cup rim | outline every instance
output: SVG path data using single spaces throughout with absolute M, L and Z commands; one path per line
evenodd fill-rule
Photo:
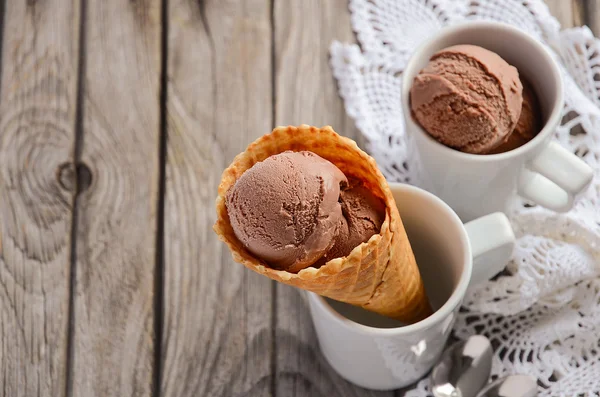
M 402 191 L 416 193 L 433 204 L 441 207 L 447 212 L 452 222 L 456 225 L 460 235 L 458 237 L 464 248 L 464 266 L 459 280 L 451 295 L 440 308 L 428 317 L 418 322 L 411 324 L 395 328 L 380 328 L 364 325 L 353 321 L 343 316 L 327 304 L 324 297 L 309 291 L 305 291 L 308 295 L 309 300 L 341 326 L 351 331 L 374 336 L 394 336 L 410 334 L 420 330 L 427 329 L 436 324 L 445 320 L 462 301 L 469 285 L 472 274 L 473 260 L 471 246 L 466 230 L 463 223 L 451 207 L 438 197 L 428 191 L 412 185 L 401 183 L 389 182 L 389 186 L 392 191 Z
M 520 156 L 534 149 L 548 138 L 554 131 L 560 120 L 564 103 L 564 85 L 559 68 L 547 49 L 530 35 L 517 28 L 504 23 L 492 21 L 472 21 L 468 22 L 462 22 L 442 29 L 422 43 L 412 55 L 403 70 L 401 98 L 403 110 L 406 119 L 405 124 L 411 123 L 425 139 L 432 143 L 431 148 L 439 152 L 455 156 L 464 160 L 486 162 L 505 160 Z M 416 122 L 412 118 L 409 103 L 410 87 L 413 83 L 409 79 L 407 71 L 414 68 L 414 64 L 419 60 L 442 38 L 447 35 L 462 31 L 480 29 L 492 29 L 507 30 L 516 35 L 522 40 L 537 48 L 550 67 L 553 78 L 557 83 L 557 94 L 549 116 L 541 131 L 532 139 L 523 145 L 507 152 L 492 154 L 480 154 L 466 153 L 446 146 L 434 139 Z

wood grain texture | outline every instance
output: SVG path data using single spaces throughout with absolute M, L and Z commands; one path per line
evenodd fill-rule
M 572 7 L 573 19 L 572 17 L 573 26 L 580 26 L 585 25 L 585 4 L 588 0 L 570 0 Z M 550 12 L 554 15 L 557 15 L 552 8 Z
M 154 344 L 154 283 L 156 247 L 156 212 L 158 183 L 160 52 L 161 10 L 159 0 L 131 1 L 106 0 L 87 2 L 84 38 L 85 59 L 83 89 L 83 129 L 81 161 L 89 169 L 91 180 L 86 190 L 80 193 L 77 200 L 76 285 L 74 304 L 73 375 L 73 396 L 151 396 L 152 387 Z
M 67 365 L 67 350 L 71 231 L 74 190 L 73 156 L 76 101 L 79 12 L 78 0 L 52 0 L 39 3 L 7 1 L 4 18 L 0 94 L 0 395 L 9 397 L 32 396 L 64 396 Z
M 576 5 L 576 0 L 545 0 L 550 12 L 560 23 L 562 29 L 569 28 L 575 26 L 575 18 L 577 14 Z
M 333 40 L 339 40 L 343 42 L 354 42 L 355 38 L 350 25 L 350 16 L 347 0 L 309 0 L 300 2 L 285 0 L 274 0 L 274 27 L 276 99 L 276 125 L 298 125 L 303 123 L 316 126 L 331 125 L 336 132 L 360 141 L 362 137 L 344 110 L 343 103 L 338 94 L 338 88 L 329 64 L 329 48 Z
M 171 397 L 220 396 L 271 396 L 272 326 L 272 282 L 234 262 L 227 247 L 219 241 L 212 228 L 216 219 L 215 200 L 222 171 L 252 140 L 272 129 L 272 95 L 270 6 L 267 0 L 171 0 L 169 4 L 168 79 L 168 147 L 166 173 L 164 264 L 164 312 L 161 375 L 161 395 Z
M 593 32 L 596 37 L 600 37 L 600 0 L 586 0 L 583 7 L 584 13 L 584 24 L 588 25 Z
M 348 43 L 354 41 L 346 0 L 313 0 L 309 1 L 276 1 L 274 11 L 276 83 L 276 125 L 307 123 L 319 126 L 330 125 L 339 133 L 354 138 L 359 136 L 352 121 L 345 115 L 342 101 L 337 94 L 337 87 L 329 66 L 329 46 L 334 38 Z M 340 377 L 326 362 L 319 349 L 307 306 L 297 289 L 283 285 L 277 285 L 276 374 L 276 395 L 288 397 L 313 396 L 331 397 L 394 396 L 393 392 L 373 392 L 354 386 Z

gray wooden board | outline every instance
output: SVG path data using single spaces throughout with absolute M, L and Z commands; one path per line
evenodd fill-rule
M 592 31 L 596 37 L 600 36 L 600 0 L 545 0 L 551 14 L 560 22 L 562 29 L 570 28 L 576 26 L 587 25 Z
M 275 48 L 276 125 L 295 125 L 303 123 L 317 126 L 330 125 L 339 133 L 354 138 L 360 137 L 352 122 L 345 114 L 342 101 L 338 95 L 336 83 L 329 66 L 329 46 L 334 38 L 348 43 L 354 41 L 346 0 L 333 0 L 315 1 L 276 1 L 274 10 Z M 340 377 L 327 363 L 320 352 L 307 307 L 298 290 L 280 283 L 276 288 L 277 309 L 276 314 L 276 395 L 288 397 L 306 396 L 349 397 L 369 396 L 390 397 L 394 392 L 373 392 L 355 386 Z
M 579 14 L 580 11 L 579 8 L 582 5 L 576 0 L 546 0 L 546 3 L 549 9 L 551 14 L 560 22 L 562 28 L 567 28 L 571 27 L 575 25 L 575 19 Z
M 79 2 L 67 0 L 53 0 L 44 2 L 6 1 L 4 17 L 0 94 L 0 395 L 9 397 L 30 396 L 64 396 L 66 384 L 71 231 L 74 190 L 73 155 L 76 105 L 79 11 Z
M 600 0 L 585 0 L 583 3 L 583 11 L 579 12 L 584 14 L 583 23 L 589 26 L 593 32 L 596 37 L 600 36 Z M 580 1 L 575 3 L 580 5 Z
M 234 262 L 227 247 L 217 239 L 212 227 L 216 219 L 215 198 L 222 171 L 251 141 L 271 130 L 272 120 L 271 23 L 269 2 L 262 0 L 216 0 L 200 2 L 183 0 L 169 1 L 168 80 L 168 147 L 166 171 L 164 266 L 164 313 L 162 353 L 161 395 L 170 397 L 215 396 L 272 396 L 272 282 Z
M 89 179 L 80 189 L 76 204 L 77 224 L 74 310 L 72 396 L 150 396 L 152 392 L 154 356 L 154 283 L 156 247 L 156 215 L 158 191 L 160 56 L 161 9 L 160 0 L 125 2 L 117 0 L 87 1 L 82 45 L 85 51 L 83 78 L 83 129 L 80 158 L 83 169 L 89 170 Z
M 161 54 L 161 0 L 134 1 L 5 1 L 0 80 L 0 384 L 0 396 L 63 396 L 72 385 L 72 396 L 152 396 L 153 372 L 161 367 L 160 396 L 400 396 L 402 392 L 371 392 L 346 383 L 323 361 L 306 307 L 297 290 L 268 281 L 236 264 L 211 230 L 215 219 L 214 200 L 222 169 L 254 139 L 277 125 L 299 124 L 326 125 L 364 145 L 352 121 L 346 116 L 328 63 L 331 40 L 354 41 L 346 0 L 164 0 L 168 11 L 167 54 Z M 164 208 L 164 232 L 163 317 L 154 312 L 159 171 L 161 58 L 168 55 L 167 132 L 168 136 Z M 600 34 L 600 0 L 547 0 L 549 8 L 565 28 L 585 24 Z M 74 262 L 73 326 L 69 333 L 70 260 Z M 77 98 L 79 38 L 84 50 L 81 97 Z M 154 324 L 162 327 L 160 363 L 155 363 Z M 76 139 L 77 100 L 82 101 L 81 135 Z M 72 335 L 72 372 L 68 378 L 68 335 Z M 86 5 L 84 32 L 79 32 L 81 3 Z M 71 241 L 71 227 L 74 220 L 76 241 Z M 70 255 L 71 244 L 76 245 L 75 258 Z

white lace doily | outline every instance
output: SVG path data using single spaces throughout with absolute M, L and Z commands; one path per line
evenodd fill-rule
M 560 62 L 566 91 L 562 125 L 556 132 L 556 138 L 562 145 L 578 155 L 594 168 L 596 177 L 591 187 L 568 214 L 557 214 L 523 202 L 510 217 L 518 239 L 514 256 L 505 275 L 469 291 L 455 328 L 455 334 L 459 339 L 478 333 L 490 337 L 495 348 L 494 377 L 512 373 L 526 373 L 538 376 L 540 396 L 600 396 L 600 179 L 600 43 L 586 27 L 562 30 L 542 0 L 350 0 L 353 27 L 361 46 L 333 42 L 331 49 L 331 64 L 347 112 L 367 139 L 369 150 L 389 180 L 410 182 L 407 167 L 403 116 L 400 101 L 401 73 L 409 57 L 421 41 L 444 26 L 468 20 L 494 20 L 511 24 L 529 33 L 549 47 Z M 428 380 L 423 380 L 407 396 L 428 396 Z

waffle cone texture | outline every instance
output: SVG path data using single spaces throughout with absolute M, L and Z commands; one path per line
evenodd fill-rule
M 379 170 L 374 159 L 361 150 L 353 140 L 340 136 L 329 126 L 318 128 L 306 125 L 275 128 L 272 132 L 261 137 L 249 145 L 245 151 L 236 156 L 230 166 L 223 172 L 216 202 L 217 218 L 214 229 L 220 239 L 228 245 L 235 261 L 258 273 L 280 282 L 313 292 L 320 295 L 357 306 L 406 323 L 413 323 L 423 319 L 432 313 L 413 253 L 392 194 L 384 177 Z M 355 247 L 348 256 L 331 260 L 319 268 L 309 267 L 295 273 L 273 269 L 264 262 L 251 254 L 237 238 L 231 226 L 226 206 L 226 194 L 242 174 L 256 163 L 286 150 L 299 151 L 311 151 L 335 164 L 346 176 L 357 178 L 386 204 L 385 218 L 379 234 L 375 234 L 366 242 Z

